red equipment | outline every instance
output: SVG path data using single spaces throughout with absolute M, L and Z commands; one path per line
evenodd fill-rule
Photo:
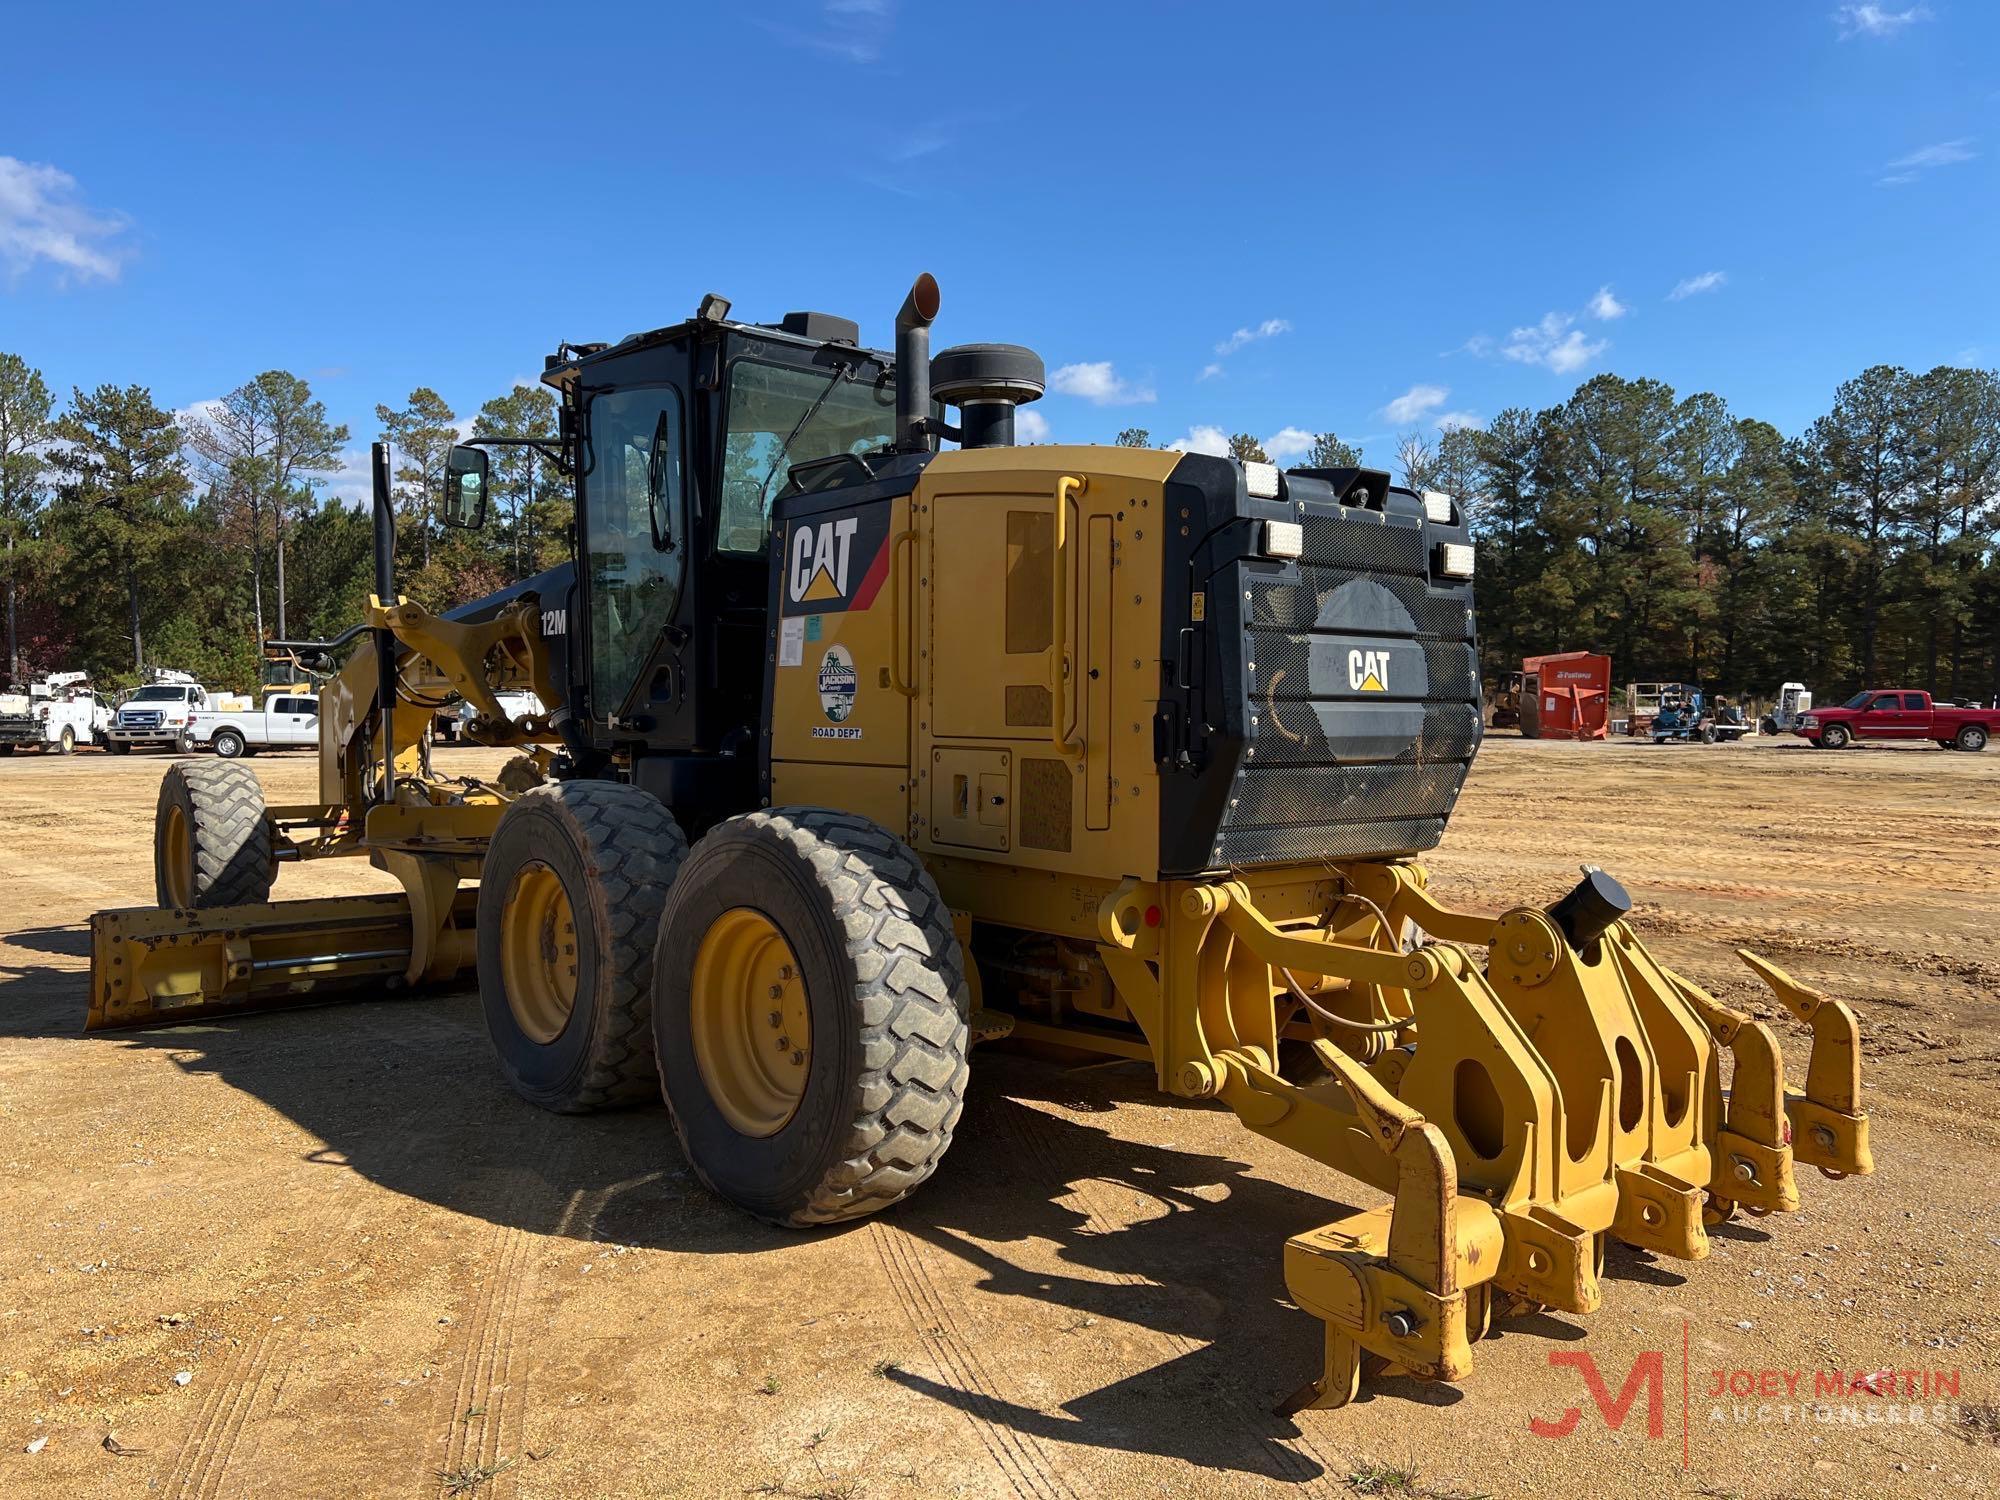
M 1605 739 L 1608 732 L 1611 661 L 1608 656 L 1579 651 L 1524 658 L 1521 701 L 1522 736 L 1532 738 L 1580 740 Z

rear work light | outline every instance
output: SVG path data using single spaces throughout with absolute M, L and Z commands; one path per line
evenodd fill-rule
M 1266 522 L 1265 551 L 1268 556 L 1295 559 L 1303 554 L 1303 526 L 1297 522 L 1271 520 Z
M 1437 491 L 1425 491 L 1423 497 L 1425 510 L 1428 520 L 1436 524 L 1449 525 L 1453 523 L 1453 500 L 1448 494 Z
M 1243 464 L 1247 491 L 1252 498 L 1275 499 L 1279 492 L 1279 471 L 1276 465 L 1266 462 L 1247 461 Z
M 1474 575 L 1475 563 L 1474 549 L 1471 545 L 1462 543 L 1443 543 L 1437 549 L 1437 571 L 1445 576 L 1457 578 L 1470 578 Z

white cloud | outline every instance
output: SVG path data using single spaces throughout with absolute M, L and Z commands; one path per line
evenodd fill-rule
M 1294 426 L 1287 426 L 1262 441 L 1262 446 L 1273 462 L 1282 466 L 1308 454 L 1316 441 L 1316 433 Z
M 1229 452 L 1229 438 L 1222 428 L 1212 425 L 1196 424 L 1191 426 L 1187 434 L 1166 444 L 1168 450 L 1199 453 L 1217 456 L 1227 456 Z
M 1052 441 L 1050 424 L 1040 411 L 1025 406 L 1016 410 L 1016 441 L 1023 444 L 1044 444 Z
M 1226 339 L 1215 346 L 1215 353 L 1225 356 L 1232 354 L 1249 343 L 1290 332 L 1292 326 L 1287 319 L 1271 318 L 1263 321 L 1254 328 L 1240 327 Z
M 1613 320 L 1621 317 L 1628 311 L 1628 307 L 1617 299 L 1608 285 L 1601 287 L 1588 303 L 1587 309 L 1591 316 L 1600 320 Z
M 1467 410 L 1453 410 L 1438 414 L 1434 424 L 1442 431 L 1450 431 L 1464 429 L 1478 429 L 1484 426 L 1483 420 L 1477 413 Z
M 197 401 L 176 409 L 171 413 L 184 433 L 191 425 L 208 423 L 218 419 L 223 409 L 223 402 L 218 398 Z
M 1978 153 L 1970 149 L 1972 142 L 1969 137 L 1929 145 L 1887 164 L 1891 169 L 1902 168 L 1924 169 L 1961 163 L 1975 159 Z
M 1608 340 L 1590 340 L 1579 330 L 1572 327 L 1573 316 L 1551 311 L 1537 324 L 1512 330 L 1500 351 L 1506 358 L 1524 363 L 1542 365 L 1557 373 L 1569 373 L 1581 367 L 1609 347 Z
M 1889 174 L 1877 180 L 1880 186 L 1899 186 L 1915 181 L 1925 171 L 1975 160 L 1980 153 L 1972 149 L 1973 138 L 1961 138 L 1956 140 L 1931 144 L 1888 163 Z
M 49 164 L 22 162 L 11 156 L 0 156 L 0 263 L 16 278 L 43 260 L 58 268 L 59 275 L 84 280 L 116 280 L 128 250 L 110 242 L 126 228 L 122 218 L 93 211 L 82 203 L 74 177 Z
M 1400 396 L 1392 400 L 1379 410 L 1380 415 L 1393 424 L 1401 426 L 1419 421 L 1429 412 L 1442 405 L 1448 399 L 1449 389 L 1440 386 L 1418 383 Z
M 815 31 L 771 21 L 758 21 L 759 25 L 783 42 L 831 54 L 848 62 L 866 64 L 880 60 L 896 18 L 894 0 L 826 0 L 820 7 L 820 27 Z
M 1841 4 L 1834 14 L 1841 41 L 1860 36 L 1879 38 L 1891 37 L 1915 22 L 1931 19 L 1932 13 L 1926 5 L 1918 4 L 1899 11 L 1892 11 L 1873 3 Z
M 1224 366 L 1218 362 L 1211 362 L 1204 366 L 1197 378 L 1199 381 L 1221 376 L 1224 372 Z
M 1152 403 L 1157 397 L 1151 388 L 1133 385 L 1117 374 L 1111 361 L 1072 363 L 1057 369 L 1050 378 L 1050 386 L 1060 393 L 1088 400 L 1100 406 Z
M 1669 300 L 1683 300 L 1689 297 L 1714 291 L 1726 284 L 1727 278 L 1725 271 L 1712 270 L 1680 280 L 1668 294 Z

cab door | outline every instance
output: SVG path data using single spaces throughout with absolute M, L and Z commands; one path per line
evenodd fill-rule
M 1862 737 L 1889 739 L 1905 738 L 1910 735 L 1900 693 L 1876 693 L 1862 713 L 1855 728 Z
M 290 710 L 283 716 L 283 743 L 295 746 L 314 745 L 318 741 L 317 704 L 314 698 L 297 697 L 286 700 Z

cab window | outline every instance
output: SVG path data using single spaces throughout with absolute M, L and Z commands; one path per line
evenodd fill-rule
M 750 557 L 762 555 L 769 535 L 771 506 L 793 465 L 842 453 L 860 454 L 888 446 L 896 430 L 894 381 L 880 365 L 868 360 L 847 368 L 833 366 L 787 367 L 738 358 L 730 367 L 723 478 L 715 540 L 718 553 Z
M 1921 694 L 1913 693 L 1905 693 L 1903 697 L 1903 705 L 1906 710 L 1922 711 L 1925 706 L 1924 699 Z
M 589 605 L 593 713 L 604 719 L 620 710 L 679 600 L 686 550 L 681 402 L 677 391 L 669 386 L 609 391 L 592 399 L 587 412 L 587 438 L 582 475 L 584 557 Z

